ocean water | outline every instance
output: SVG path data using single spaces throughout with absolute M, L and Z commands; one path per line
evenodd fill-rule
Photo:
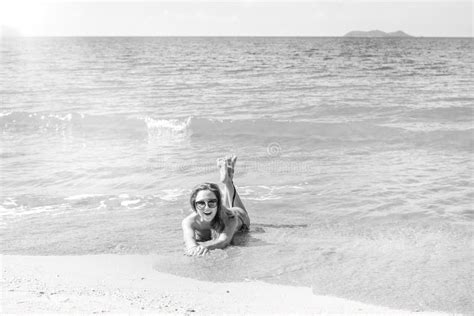
M 473 41 L 469 38 L 360 39 L 356 38 L 19 38 L 0 41 L 1 152 L 0 171 L 1 254 L 58 255 L 114 253 L 119 254 L 155 254 L 157 271 L 217 282 L 253 280 L 311 287 L 314 294 L 330 295 L 416 311 L 472 312 L 473 306 L 473 105 Z M 184 257 L 180 222 L 190 211 L 188 200 L 191 187 L 205 181 L 218 182 L 216 158 L 233 153 L 239 155 L 234 182 L 252 218 L 250 233 L 236 237 L 234 245 L 203 258 Z

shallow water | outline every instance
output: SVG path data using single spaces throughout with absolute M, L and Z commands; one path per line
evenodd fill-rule
M 472 311 L 472 197 L 472 83 L 472 39 L 220 38 L 32 38 L 1 41 L 0 88 L 2 100 L 1 129 L 1 253 L 20 254 L 160 253 L 155 268 L 160 271 L 214 281 L 256 280 L 310 286 L 315 294 L 327 294 L 406 309 L 464 312 Z M 218 181 L 215 159 L 232 151 L 239 155 L 235 183 L 251 217 L 251 233 L 236 238 L 235 245 L 204 258 L 188 258 L 182 255 L 181 219 L 189 213 L 188 196 L 192 186 L 204 181 Z

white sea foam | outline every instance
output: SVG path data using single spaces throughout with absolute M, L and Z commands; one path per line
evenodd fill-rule
M 186 194 L 189 193 L 188 190 L 182 189 L 163 189 L 165 190 L 161 190 L 159 194 L 156 196 L 162 200 L 169 201 L 176 201 L 182 197 Z
M 282 198 L 284 194 L 287 194 L 294 190 L 304 190 L 304 187 L 297 185 L 287 185 L 275 186 L 259 185 L 257 186 L 239 186 L 238 189 L 239 194 L 249 200 L 261 201 L 270 200 L 277 200 Z
M 104 196 L 100 194 L 77 194 L 79 195 L 75 195 L 64 198 L 64 200 L 71 201 L 75 201 L 80 200 L 97 197 Z
M 13 207 L 17 206 L 16 199 L 12 198 L 6 198 L 2 204 L 2 205 L 6 206 L 10 206 Z
M 134 200 L 126 200 L 121 202 L 120 204 L 123 206 L 129 207 L 129 206 L 138 204 L 139 203 L 143 201 L 140 199 L 136 199 Z
M 149 137 L 178 136 L 184 136 L 186 132 L 187 128 L 187 122 L 174 119 L 167 120 L 163 119 L 155 119 L 148 117 L 143 117 L 146 124 L 148 131 Z
M 70 209 L 70 204 L 60 204 L 58 205 L 51 205 L 32 207 L 27 207 L 22 205 L 16 208 L 5 208 L 0 205 L 0 215 L 5 218 L 14 218 L 21 217 L 29 215 L 34 215 L 44 213 L 49 213 L 54 216 L 64 213 Z

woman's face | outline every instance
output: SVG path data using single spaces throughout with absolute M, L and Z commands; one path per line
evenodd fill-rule
M 215 194 L 208 190 L 202 190 L 197 193 L 195 201 L 195 208 L 197 212 L 201 218 L 203 222 L 211 222 L 216 215 L 217 211 L 217 205 L 218 201 Z

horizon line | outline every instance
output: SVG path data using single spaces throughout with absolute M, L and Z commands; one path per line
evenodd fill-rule
M 128 37 L 126 38 L 136 37 L 140 38 L 147 37 L 180 37 L 184 38 L 197 37 L 220 38 L 248 37 L 279 37 L 286 38 L 290 37 L 313 38 L 327 37 L 360 38 L 370 38 L 375 39 L 396 38 L 400 39 L 421 38 L 473 38 L 473 36 L 427 36 L 423 35 L 417 36 L 383 36 L 377 37 L 365 36 L 355 37 L 357 36 L 335 35 L 23 35 L 13 35 L 15 36 L 7 35 L 1 35 L 0 33 L 0 38 L 68 38 L 73 37 L 80 38 L 84 38 L 91 37 L 89 38 L 108 37 L 121 37 L 119 38 Z

